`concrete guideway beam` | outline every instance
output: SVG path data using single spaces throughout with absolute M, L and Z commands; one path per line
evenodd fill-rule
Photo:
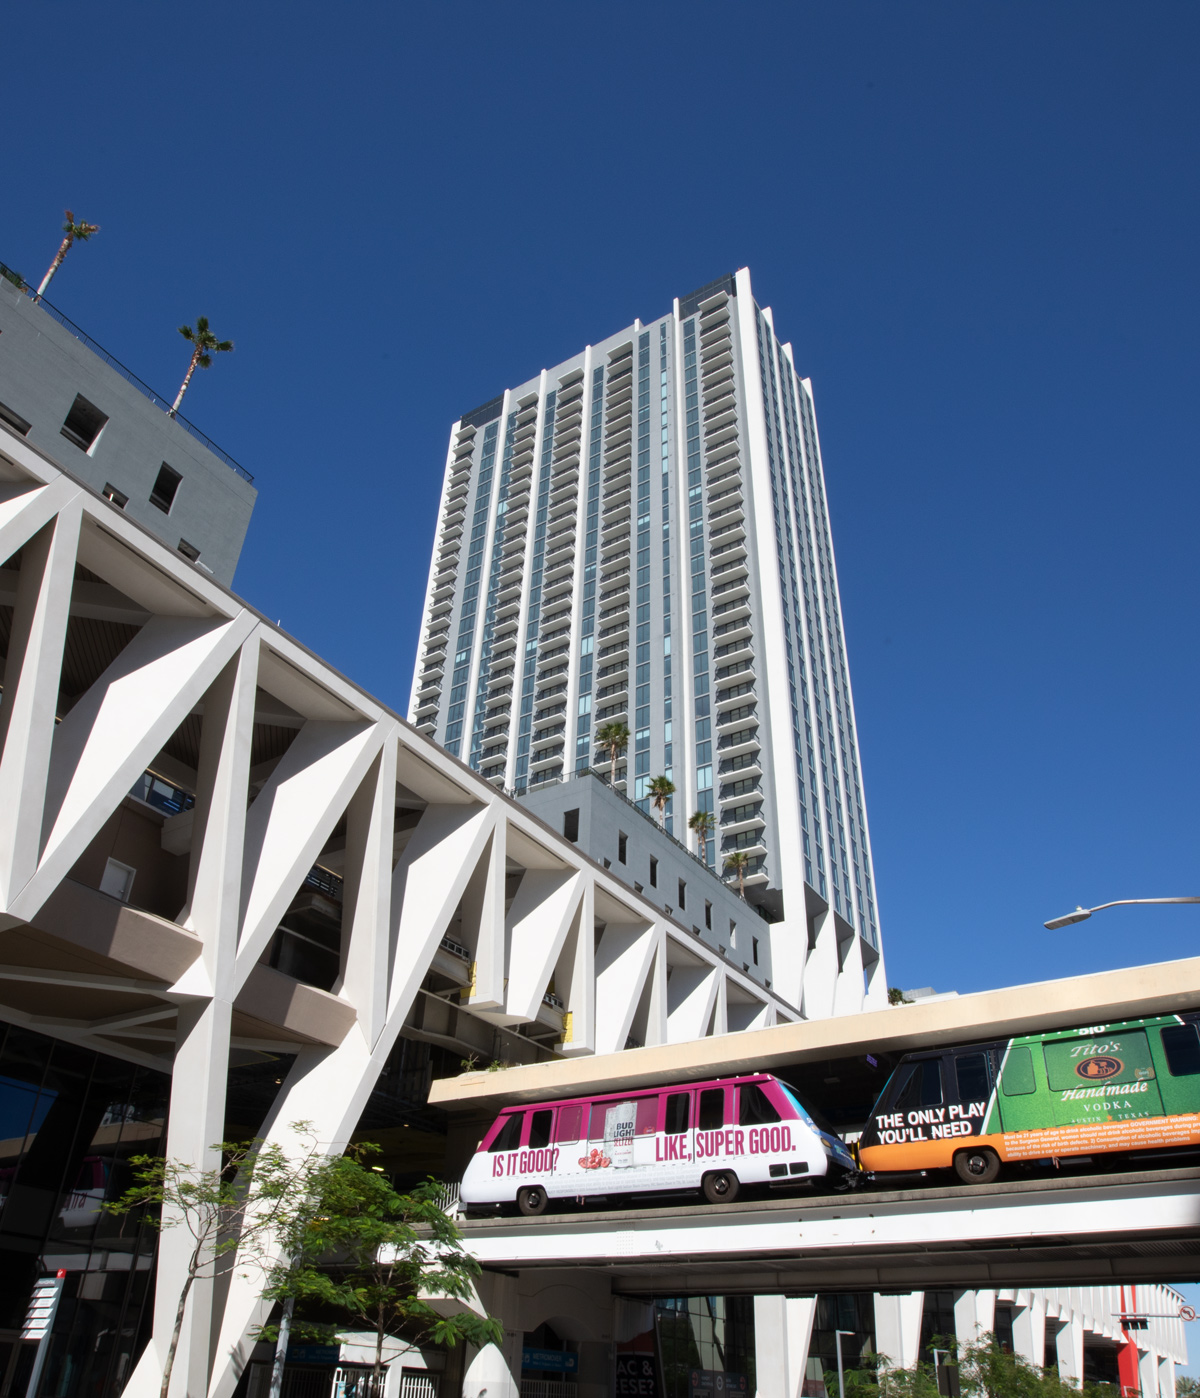
M 615 1079 L 629 1090 L 747 1073 L 770 1072 L 800 1063 L 920 1049 L 1014 1036 L 1039 1029 L 1068 1028 L 1178 1012 L 1200 1007 L 1200 957 L 1196 957 L 819 1019 L 778 1023 L 765 1028 L 656 1045 L 619 1054 L 598 1054 L 584 1059 L 518 1066 L 502 1074 L 466 1074 L 433 1082 L 429 1102 L 454 1111 L 606 1092 Z
M 838 1198 L 780 1199 L 699 1209 L 691 1202 L 652 1209 L 539 1217 L 535 1222 L 514 1219 L 468 1220 L 462 1225 L 470 1250 L 484 1267 L 523 1270 L 576 1264 L 610 1274 L 614 1288 L 624 1294 L 709 1294 L 798 1295 L 807 1291 L 927 1289 L 941 1287 L 993 1288 L 1024 1284 L 1094 1285 L 1117 1281 L 1192 1280 L 1200 1276 L 1200 1170 L 1191 1168 L 1144 1173 L 1005 1182 L 988 1186 L 860 1192 Z

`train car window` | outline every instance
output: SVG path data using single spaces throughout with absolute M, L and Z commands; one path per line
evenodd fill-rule
M 1186 1076 L 1200 1073 L 1200 1038 L 1197 1033 L 1197 1026 L 1193 1023 L 1164 1027 L 1161 1034 L 1169 1071 L 1172 1076 Z
M 666 1134 L 680 1134 L 688 1131 L 689 1117 L 690 1093 L 671 1093 L 667 1098 L 664 1129 Z
M 658 1097 L 654 1095 L 637 1099 L 637 1109 L 635 1129 L 635 1134 L 641 1136 L 657 1133 Z
M 554 1114 L 552 1109 L 543 1109 L 532 1113 L 528 1144 L 530 1148 L 543 1148 L 550 1144 L 553 1119 Z
M 557 1142 L 574 1142 L 579 1140 L 581 1135 L 581 1120 L 584 1108 L 581 1104 L 565 1105 L 559 1109 L 557 1127 L 555 1138 Z
M 522 1113 L 514 1113 L 507 1118 L 503 1126 L 489 1147 L 489 1151 L 496 1152 L 515 1150 L 519 1147 L 523 1117 Z
M 724 1088 L 711 1088 L 703 1090 L 700 1094 L 698 1112 L 698 1129 L 704 1131 L 720 1130 L 724 1125 Z
M 959 1098 L 963 1101 L 986 1101 L 990 1093 L 990 1085 L 987 1056 L 984 1052 L 956 1056 L 955 1067 Z
M 939 1059 L 926 1059 L 913 1064 L 908 1079 L 904 1084 L 894 1105 L 896 1110 L 905 1111 L 940 1105 L 942 1101 L 941 1063 Z
M 739 1125 L 748 1126 L 777 1123 L 780 1119 L 780 1114 L 758 1084 L 743 1084 L 739 1090 Z
M 1003 1065 L 1001 1077 L 1001 1089 L 1005 1096 L 1027 1095 L 1033 1093 L 1036 1087 L 1030 1050 L 1027 1046 L 1011 1046 Z

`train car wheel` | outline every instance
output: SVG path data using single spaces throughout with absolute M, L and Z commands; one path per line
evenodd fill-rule
M 540 1186 L 531 1186 L 520 1189 L 517 1196 L 517 1204 L 519 1212 L 525 1216 L 536 1216 L 542 1214 L 547 1207 L 548 1197 L 545 1189 Z
M 739 1194 L 739 1182 L 735 1172 L 728 1170 L 722 1170 L 705 1174 L 702 1183 L 702 1193 L 707 1202 L 716 1204 L 733 1202 Z
M 999 1174 L 1001 1162 L 994 1151 L 986 1147 L 959 1151 L 954 1158 L 954 1167 L 959 1180 L 969 1184 L 987 1184 L 995 1181 Z

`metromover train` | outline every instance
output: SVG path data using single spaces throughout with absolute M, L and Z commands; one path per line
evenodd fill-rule
M 500 1113 L 466 1168 L 459 1192 L 467 1211 L 515 1205 L 523 1215 L 541 1215 L 551 1200 L 699 1190 L 710 1203 L 732 1202 L 743 1185 L 825 1182 L 836 1183 L 858 1177 L 858 1165 L 846 1144 L 814 1121 L 791 1088 L 770 1075 L 760 1074 L 708 1082 L 508 1108 Z
M 1007 1040 L 910 1053 L 902 1059 L 878 1098 L 855 1150 L 863 1168 L 873 1175 L 951 1169 L 966 1183 L 990 1183 L 1006 1162 L 1079 1159 L 1200 1146 L 1200 1012 L 1031 1034 Z

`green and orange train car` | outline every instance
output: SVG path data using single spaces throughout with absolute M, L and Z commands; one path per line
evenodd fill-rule
M 862 1168 L 873 1174 L 953 1169 L 964 1183 L 988 1183 L 996 1178 L 1005 1162 L 1104 1156 L 1110 1154 L 1200 1147 L 1200 1012 L 1037 1033 L 1005 1040 L 911 1053 L 901 1061 L 875 1104 L 856 1149 Z

